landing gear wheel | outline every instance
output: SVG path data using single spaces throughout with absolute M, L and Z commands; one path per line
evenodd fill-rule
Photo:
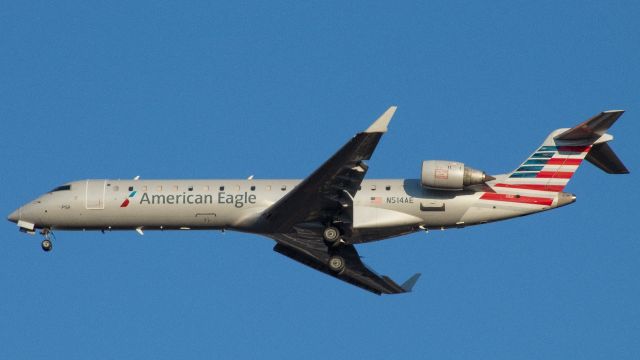
M 42 249 L 46 252 L 48 252 L 52 250 L 52 242 L 48 239 L 46 239 L 42 241 L 41 245 Z
M 339 273 L 344 270 L 345 266 L 345 260 L 340 256 L 333 256 L 329 259 L 328 264 L 329 268 L 334 272 Z
M 323 232 L 323 236 L 324 240 L 328 243 L 334 243 L 340 239 L 340 231 L 335 227 L 330 226 L 325 228 Z

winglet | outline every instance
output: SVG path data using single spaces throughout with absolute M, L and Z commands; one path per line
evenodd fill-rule
M 397 106 L 391 106 L 364 132 L 367 133 L 387 133 L 387 127 L 397 108 Z
M 401 286 L 402 289 L 407 292 L 410 292 L 418 280 L 421 275 L 421 273 L 416 273 L 403 283 Z

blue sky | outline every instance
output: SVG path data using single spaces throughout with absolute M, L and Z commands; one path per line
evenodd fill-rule
M 612 145 L 633 174 L 625 176 L 608 176 L 587 163 L 566 188 L 578 196 L 576 204 L 547 213 L 478 227 L 413 235 L 358 247 L 366 262 L 378 271 L 401 281 L 416 271 L 424 273 L 413 294 L 377 297 L 302 266 L 273 252 L 270 239 L 228 232 L 101 233 L 58 232 L 53 253 L 42 253 L 38 238 L 20 234 L 13 223 L 3 222 L 0 261 L 0 353 L 2 359 L 68 358 L 360 358 L 525 359 L 530 358 L 637 359 L 640 352 L 640 246 L 636 230 L 638 151 L 640 59 L 639 4 L 632 1 L 557 1 L 472 3 L 440 1 L 412 3 L 324 1 L 310 4 L 299 2 L 40 2 L 19 1 L 0 5 L 0 149 L 2 156 L 2 215 L 60 183 L 83 178 L 231 178 L 304 178 L 356 132 L 362 130 L 391 104 L 400 108 L 370 163 L 369 178 L 417 177 L 422 159 L 454 159 L 495 174 L 513 169 L 555 128 L 570 127 L 605 109 L 628 110 L 611 131 L 617 137 Z

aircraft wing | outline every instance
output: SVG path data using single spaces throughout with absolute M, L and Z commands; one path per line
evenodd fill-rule
M 399 285 L 387 276 L 377 274 L 364 265 L 353 245 L 342 245 L 338 247 L 329 249 L 320 236 L 311 232 L 306 233 L 284 234 L 275 234 L 267 235 L 278 242 L 274 247 L 275 251 L 312 268 L 351 284 L 376 294 L 393 294 L 410 292 L 420 276 L 419 272 L 400 285 Z M 345 267 L 339 274 L 330 270 L 327 264 L 329 259 L 332 255 L 339 255 L 345 259 Z
M 290 192 L 266 210 L 263 216 L 264 232 L 277 233 L 287 233 L 291 232 L 295 224 L 307 222 L 324 222 L 334 217 L 340 213 L 342 208 L 348 208 L 364 177 L 369 167 L 363 162 L 370 158 L 380 139 L 387 130 L 387 126 L 395 112 L 396 107 L 392 106 L 382 115 L 365 131 L 357 134 L 330 158 Z

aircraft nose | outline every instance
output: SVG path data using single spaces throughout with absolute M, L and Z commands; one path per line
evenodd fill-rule
M 20 210 L 21 210 L 20 208 L 14 211 L 8 216 L 8 220 L 12 222 L 17 223 L 20 219 Z

